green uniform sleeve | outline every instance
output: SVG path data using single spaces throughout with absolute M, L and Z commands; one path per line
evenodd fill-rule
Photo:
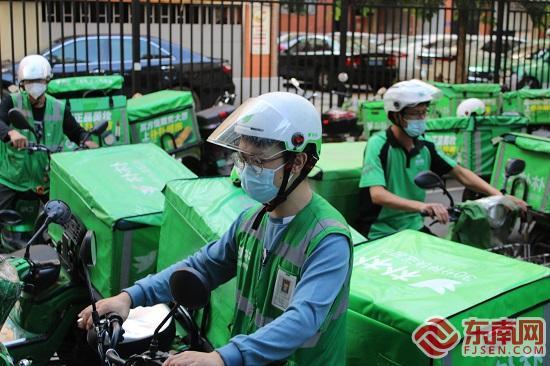
M 386 180 L 380 157 L 381 149 L 385 141 L 379 136 L 375 135 L 368 140 L 365 151 L 361 176 L 359 184 L 360 189 L 373 186 L 386 186 Z

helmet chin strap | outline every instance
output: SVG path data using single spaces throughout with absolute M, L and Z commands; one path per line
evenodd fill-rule
M 286 188 L 290 178 L 292 168 L 296 156 L 293 154 L 292 158 L 285 164 L 283 179 L 276 197 L 268 203 L 264 203 L 264 207 L 258 213 L 255 218 L 252 228 L 253 230 L 257 230 L 262 219 L 266 212 L 271 212 L 279 205 L 285 201 L 288 197 L 307 176 L 315 165 L 318 159 L 311 154 L 307 154 L 307 159 L 303 169 L 287 190 Z

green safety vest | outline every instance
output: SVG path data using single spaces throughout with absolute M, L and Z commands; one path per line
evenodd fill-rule
M 298 213 L 288 226 L 280 242 L 276 243 L 264 264 L 264 251 L 262 243 L 268 216 L 264 216 L 257 230 L 252 229 L 253 222 L 259 209 L 253 207 L 244 214 L 243 219 L 235 235 L 238 246 L 237 273 L 237 296 L 232 335 L 252 333 L 281 315 L 289 304 L 292 295 L 301 278 L 302 268 L 307 258 L 327 235 L 335 233 L 346 235 L 350 244 L 350 261 L 348 275 L 345 284 L 338 294 L 324 322 L 315 335 L 299 348 L 287 360 L 288 365 L 341 365 L 345 363 L 345 354 L 346 312 L 348 303 L 349 287 L 352 265 L 352 253 L 351 236 L 348 225 L 342 215 L 324 199 L 317 194 L 313 194 L 313 198 L 307 206 Z
M 26 150 L 18 150 L 9 143 L 0 142 L 0 183 L 14 190 L 21 191 L 36 191 L 39 186 L 47 190 L 49 186 L 48 167 L 48 155 L 44 152 L 35 152 L 31 154 Z M 46 101 L 43 125 L 43 134 L 41 143 L 51 148 L 55 148 L 63 143 L 64 138 L 63 129 L 63 124 L 65 104 L 46 94 Z M 14 107 L 22 110 L 24 115 L 31 125 L 35 127 L 35 122 L 33 118 L 32 107 L 26 92 L 16 93 L 11 95 Z M 15 129 L 27 138 L 29 142 L 37 142 L 31 131 Z

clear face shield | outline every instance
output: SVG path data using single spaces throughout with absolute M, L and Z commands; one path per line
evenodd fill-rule
M 274 108 L 270 104 L 256 98 L 251 98 L 244 103 L 234 112 L 208 137 L 207 141 L 238 152 L 241 157 L 249 156 L 253 156 L 263 160 L 268 160 L 274 158 L 285 150 L 285 139 L 292 127 L 289 121 L 285 118 Z

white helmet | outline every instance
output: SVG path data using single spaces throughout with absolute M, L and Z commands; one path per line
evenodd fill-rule
M 442 92 L 434 86 L 422 81 L 415 79 L 399 82 L 391 86 L 385 93 L 383 99 L 385 112 L 399 112 L 407 107 L 413 107 L 419 104 L 429 102 L 440 97 Z
M 476 98 L 470 98 L 461 102 L 457 108 L 457 117 L 469 117 L 474 114 L 480 116 L 484 115 L 486 111 L 486 107 L 485 103 L 481 100 Z
M 286 151 L 297 152 L 302 152 L 308 144 L 315 144 L 317 155 L 320 155 L 322 136 L 322 128 L 320 115 L 315 108 L 307 99 L 294 93 L 282 92 L 271 92 L 249 99 L 239 107 L 207 138 L 209 142 L 234 150 L 245 152 L 239 146 L 240 137 L 244 135 L 262 139 L 278 141 L 283 143 Z
M 19 64 L 18 69 L 18 82 L 20 83 L 26 80 L 45 80 L 49 81 L 52 76 L 52 70 L 50 65 L 46 58 L 40 55 L 30 55 L 23 58 Z

